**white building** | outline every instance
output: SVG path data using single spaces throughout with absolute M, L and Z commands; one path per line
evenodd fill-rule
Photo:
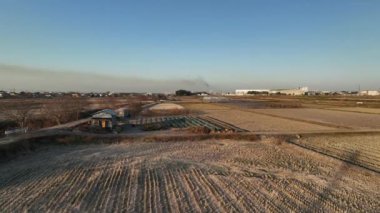
M 366 96 L 376 96 L 380 95 L 380 92 L 378 91 L 364 90 L 365 91 L 360 91 L 359 95 Z
M 289 89 L 279 90 L 277 91 L 281 94 L 287 95 L 291 95 L 295 96 L 304 95 L 309 91 L 308 88 L 309 87 L 299 87 L 301 88 L 293 89 Z
M 301 88 L 293 89 L 280 89 L 276 90 L 262 89 L 239 89 L 235 91 L 235 94 L 238 95 L 246 95 L 250 92 L 264 93 L 273 94 L 278 94 L 293 95 L 297 96 L 298 95 L 304 95 L 309 91 L 308 88 L 309 87 L 299 87 Z

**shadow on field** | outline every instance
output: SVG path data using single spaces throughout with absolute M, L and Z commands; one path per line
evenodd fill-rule
M 327 199 L 328 201 L 328 196 L 338 187 L 339 183 L 345 175 L 346 174 L 347 174 L 349 170 L 352 165 L 351 163 L 347 163 L 350 162 L 356 162 L 359 156 L 360 152 L 357 150 L 351 154 L 347 159 L 347 162 L 346 162 L 342 161 L 343 163 L 342 165 L 337 171 L 328 184 L 321 192 L 317 194 L 317 199 L 309 207 L 309 208 L 301 212 L 315 212 L 315 210 L 321 211 L 321 207 L 325 206 L 324 203 Z

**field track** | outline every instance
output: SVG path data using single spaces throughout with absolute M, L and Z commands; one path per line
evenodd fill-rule
M 53 146 L 7 163 L 0 164 L 0 209 L 4 212 L 36 211 L 51 212 L 83 211 L 98 212 L 218 212 L 293 211 L 297 212 L 312 211 L 356 211 L 375 212 L 380 209 L 379 190 L 380 174 L 368 172 L 359 168 L 344 164 L 340 161 L 284 143 L 280 145 L 269 139 L 259 142 L 214 141 L 159 143 L 132 143 L 108 145 L 89 145 Z

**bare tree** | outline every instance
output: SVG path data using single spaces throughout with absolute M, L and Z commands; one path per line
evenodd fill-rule
M 70 115 L 70 110 L 68 106 L 68 98 L 59 98 L 61 99 L 56 99 L 53 101 L 49 103 L 46 103 L 41 110 L 46 118 L 54 120 L 57 125 L 59 125 L 69 120 Z
M 55 99 L 53 102 L 45 104 L 42 110 L 44 115 L 48 118 L 53 119 L 57 125 L 74 120 L 78 120 L 80 118 L 80 114 L 84 109 L 85 105 L 86 107 L 88 102 L 83 99 L 77 98 L 61 98 L 59 99 Z
M 79 98 L 73 98 L 70 103 L 71 106 L 70 107 L 72 111 L 73 111 L 75 115 L 75 119 L 78 120 L 80 119 L 80 114 L 84 109 L 85 111 L 85 107 L 88 106 L 87 99 Z
M 32 110 L 34 109 L 33 106 L 27 106 L 19 104 L 20 105 L 14 105 L 10 106 L 2 105 L 0 108 L 1 114 L 7 119 L 16 122 L 19 127 L 22 128 L 26 128 L 30 119 L 32 118 L 33 114 Z
M 133 102 L 128 105 L 128 110 L 131 114 L 132 116 L 136 116 L 141 112 L 143 108 L 142 107 L 142 103 L 140 102 Z

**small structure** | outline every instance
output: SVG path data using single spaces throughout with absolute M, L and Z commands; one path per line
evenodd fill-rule
M 116 122 L 117 114 L 116 112 L 110 109 L 104 109 L 106 110 L 102 110 L 92 115 L 91 120 L 91 125 L 95 127 L 99 127 L 103 129 L 112 129 L 116 126 Z
M 15 128 L 17 129 L 6 130 L 4 133 L 4 135 L 8 136 L 10 135 L 23 134 L 27 133 L 28 129 L 29 128 Z

